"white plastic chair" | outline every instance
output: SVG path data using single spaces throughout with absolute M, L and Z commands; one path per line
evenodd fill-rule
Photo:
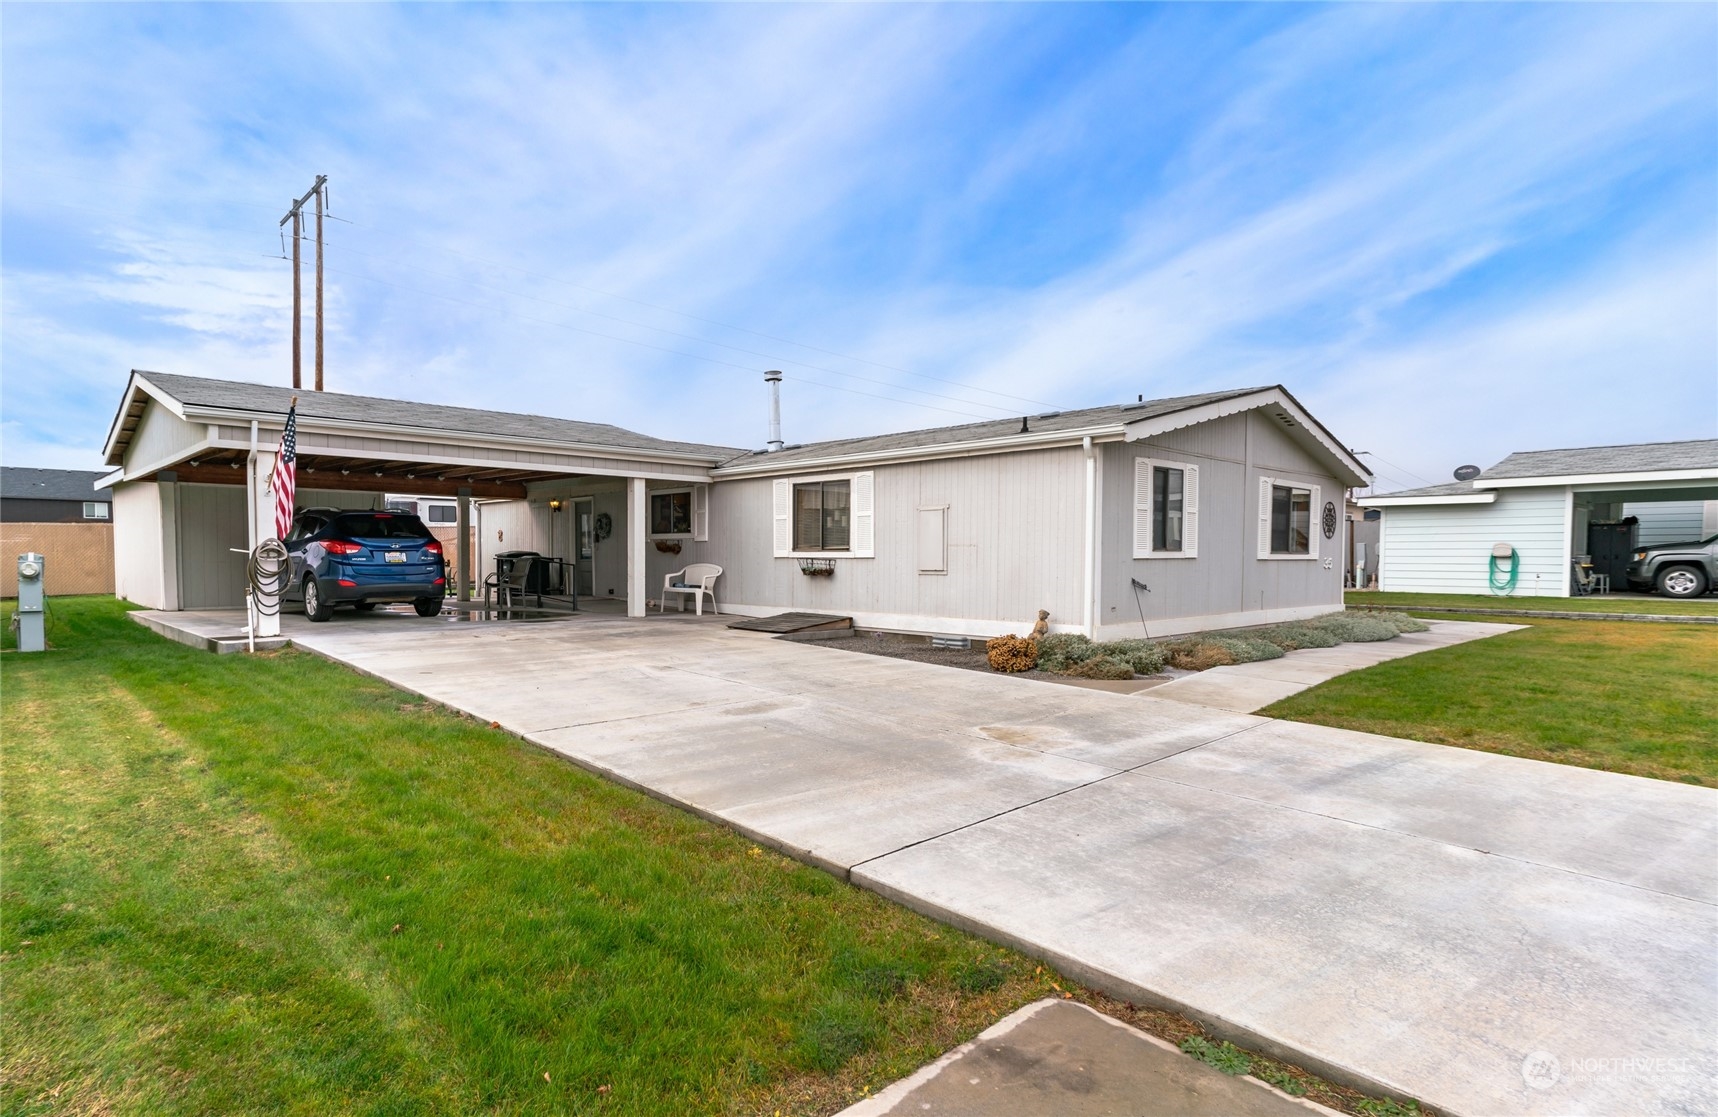
M 677 611 L 684 612 L 684 595 L 691 595 L 694 599 L 696 615 L 701 616 L 703 597 L 709 596 L 713 613 L 720 615 L 715 599 L 713 587 L 716 580 L 724 571 L 720 565 L 705 563 L 694 563 L 679 571 L 666 575 L 659 605 L 659 613 L 665 611 L 667 595 L 677 594 Z

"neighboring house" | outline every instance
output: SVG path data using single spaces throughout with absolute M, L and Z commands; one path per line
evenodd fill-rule
M 1718 439 L 1514 453 L 1473 480 L 1360 498 L 1359 505 L 1382 510 L 1380 589 L 1395 592 L 1481 593 L 1498 592 L 1545 596 L 1570 596 L 1573 563 L 1588 560 L 1620 589 L 1627 554 L 1639 545 L 1702 538 L 1718 532 Z M 1515 562 L 1513 586 L 1506 585 L 1510 559 L 1492 557 L 1495 547 L 1507 547 Z
M 567 558 L 587 595 L 622 599 L 633 616 L 658 595 L 665 575 L 697 560 L 725 567 L 716 592 L 722 611 L 761 616 L 789 609 L 838 613 L 873 628 L 983 636 L 1025 629 L 1046 608 L 1056 629 L 1153 636 L 1311 616 L 1342 608 L 1346 489 L 1367 484 L 1366 469 L 1282 388 L 1268 386 L 756 452 L 667 441 L 606 425 L 325 393 L 299 392 L 299 505 L 382 500 L 389 492 L 450 499 L 475 536 L 477 553 L 461 568 L 487 572 L 500 550 L 530 550 Z M 115 490 L 122 596 L 164 609 L 239 604 L 242 566 L 227 549 L 249 545 L 248 519 L 268 520 L 266 479 L 289 397 L 287 388 L 134 372 L 106 446 Z
M 17 594 L 16 557 L 31 551 L 45 556 L 45 588 L 49 594 L 112 593 L 114 588 L 111 513 L 112 491 L 96 486 L 104 474 L 92 471 L 0 467 L 0 575 L 0 596 L 13 597 Z

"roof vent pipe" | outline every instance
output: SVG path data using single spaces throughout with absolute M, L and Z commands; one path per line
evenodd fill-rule
M 780 384 L 783 378 L 783 373 L 777 369 L 764 372 L 764 379 L 770 385 L 771 399 L 771 414 L 768 447 L 770 452 L 778 452 L 784 448 L 781 433 L 780 400 Z

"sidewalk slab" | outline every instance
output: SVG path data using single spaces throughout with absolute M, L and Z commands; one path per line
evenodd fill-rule
M 928 1114 L 938 1117 L 1191 1117 L 1338 1117 L 1332 1109 L 1287 1095 L 1251 1076 L 1228 1076 L 1188 1056 L 1161 1039 L 1070 1001 L 1049 999 L 1029 1004 L 917 1073 L 842 1111 L 839 1117 L 883 1117 Z
M 1428 633 L 1406 633 L 1387 641 L 1347 643 L 1328 648 L 1292 651 L 1277 659 L 1219 667 L 1173 680 L 1150 691 L 1148 696 L 1236 712 L 1251 713 L 1342 674 L 1417 653 L 1498 635 L 1524 627 L 1517 625 L 1451 621 L 1429 621 Z

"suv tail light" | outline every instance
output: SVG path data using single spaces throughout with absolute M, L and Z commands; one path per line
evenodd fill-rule
M 362 545 L 355 542 L 340 540 L 328 540 L 322 544 L 325 551 L 330 554 L 342 555 L 355 553 L 363 549 Z
M 437 555 L 443 555 L 443 549 L 442 544 L 438 541 L 433 540 L 426 543 L 423 548 L 426 552 Z

